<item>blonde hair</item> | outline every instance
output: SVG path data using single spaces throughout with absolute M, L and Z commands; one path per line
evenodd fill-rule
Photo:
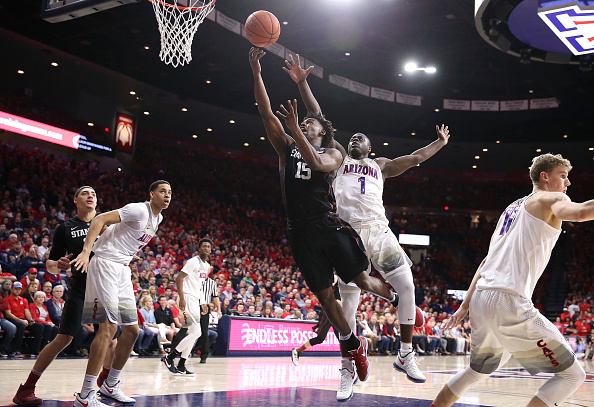
M 540 180 L 540 176 L 541 172 L 549 173 L 556 168 L 562 166 L 567 167 L 569 172 L 572 168 L 571 164 L 569 160 L 564 158 L 559 154 L 553 155 L 555 154 L 548 153 L 532 158 L 532 163 L 529 174 L 531 179 L 533 183 L 538 183 Z

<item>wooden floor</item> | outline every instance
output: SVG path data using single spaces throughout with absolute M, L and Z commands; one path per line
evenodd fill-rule
M 199 359 L 191 358 L 186 366 L 197 374 L 193 377 L 171 376 L 157 357 L 131 357 L 122 374 L 122 388 L 127 395 L 137 398 L 136 407 L 189 406 L 291 406 L 325 406 L 339 405 L 335 400 L 339 379 L 339 357 L 301 357 L 299 367 L 293 366 L 289 357 L 211 357 L 206 364 L 199 364 Z M 370 360 L 372 370 L 368 381 L 355 385 L 355 394 L 349 402 L 340 405 L 365 406 L 399 406 L 428 407 L 445 382 L 456 372 L 467 365 L 469 356 L 419 356 L 420 365 L 427 377 L 427 383 L 417 385 L 407 380 L 404 374 L 396 372 L 392 367 L 393 356 L 372 356 Z M 513 360 L 482 383 L 468 392 L 459 402 L 459 406 L 498 406 L 515 407 L 524 406 L 546 379 L 546 375 L 531 376 Z M 72 406 L 74 392 L 80 391 L 87 359 L 58 359 L 48 369 L 38 383 L 37 395 L 45 400 L 43 407 Z M 20 360 L 2 359 L 0 363 L 0 406 L 10 406 L 19 383 L 24 382 L 35 360 L 25 359 Z M 594 406 L 594 363 L 581 362 L 588 373 L 587 380 L 563 406 Z

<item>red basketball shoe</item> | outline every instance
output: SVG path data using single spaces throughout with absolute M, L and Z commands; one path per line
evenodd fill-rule
M 362 336 L 357 337 L 360 341 L 360 345 L 357 349 L 348 351 L 348 356 L 355 364 L 356 371 L 360 381 L 363 382 L 368 379 L 370 370 L 369 363 L 367 356 L 368 347 L 368 343 L 366 338 Z

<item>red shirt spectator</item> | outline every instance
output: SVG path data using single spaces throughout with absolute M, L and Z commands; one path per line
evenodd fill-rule
M 25 313 L 25 309 L 29 309 L 28 302 L 24 297 L 18 296 L 16 298 L 12 294 L 4 299 L 8 304 L 9 308 L 11 312 L 15 317 L 20 319 L 27 320 L 27 318 Z
M 29 304 L 29 309 L 32 317 L 35 321 L 39 323 L 46 324 L 50 322 L 52 322 L 50 318 L 48 310 L 46 306 L 42 304 L 42 308 L 46 311 L 45 318 L 46 319 L 40 319 L 41 312 L 35 302 Z
M 36 268 L 32 267 L 28 269 L 28 272 L 20 281 L 23 287 L 23 292 L 26 292 L 28 286 L 30 281 L 36 281 L 40 287 L 41 285 L 37 278 L 38 272 Z

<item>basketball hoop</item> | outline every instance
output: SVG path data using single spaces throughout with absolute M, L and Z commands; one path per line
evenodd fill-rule
M 161 37 L 161 50 L 159 55 L 161 60 L 166 64 L 170 64 L 174 67 L 188 63 L 192 60 L 191 49 L 194 36 L 199 26 L 204 20 L 204 19 L 214 8 L 216 0 L 149 0 L 153 5 L 156 16 Z

